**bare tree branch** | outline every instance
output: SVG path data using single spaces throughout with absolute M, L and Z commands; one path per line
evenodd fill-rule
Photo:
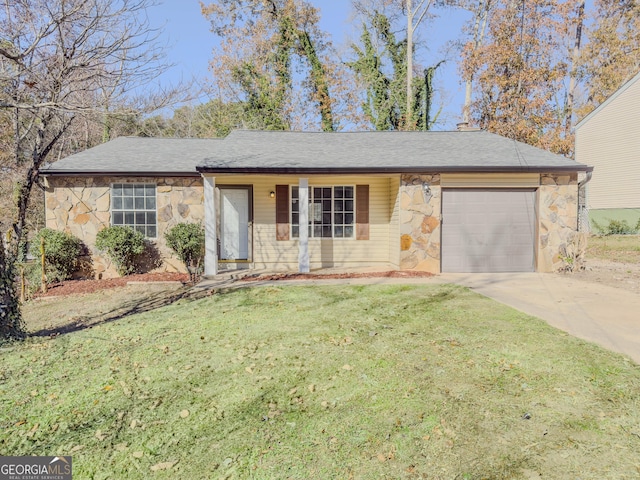
M 11 241 L 5 255 L 0 257 L 0 303 L 11 303 L 12 279 L 11 273 L 19 254 L 19 245 L 26 235 L 27 217 L 32 189 L 37 184 L 41 166 L 46 162 L 57 160 L 62 145 L 77 149 L 89 148 L 89 138 L 108 139 L 112 122 L 135 123 L 143 115 L 190 98 L 190 87 L 181 85 L 165 88 L 153 87 L 158 77 L 170 67 L 164 60 L 163 46 L 158 42 L 161 31 L 150 26 L 146 11 L 156 5 L 156 0 L 0 0 L 0 112 L 12 112 L 13 119 L 0 127 L 13 131 L 14 169 L 24 175 L 18 183 L 18 197 L 11 229 Z M 0 334 L 5 331 L 0 318 Z

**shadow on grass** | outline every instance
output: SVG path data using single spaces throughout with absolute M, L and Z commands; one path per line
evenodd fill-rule
M 32 337 L 50 337 L 80 331 L 113 322 L 124 318 L 128 316 L 152 311 L 172 304 L 181 300 L 193 301 L 213 295 L 225 293 L 234 289 L 235 280 L 229 280 L 221 283 L 211 288 L 205 288 L 197 286 L 185 286 L 175 291 L 167 292 L 159 292 L 128 301 L 109 311 L 95 315 L 83 315 L 75 317 L 65 324 L 51 328 L 41 329 L 28 334 Z
M 126 302 L 109 311 L 95 315 L 77 315 L 62 325 L 36 330 L 29 333 L 29 337 L 51 337 L 79 331 L 110 323 L 124 318 L 128 316 L 147 312 L 171 305 L 181 300 L 192 301 L 244 288 L 251 288 L 274 284 L 274 282 L 268 279 L 248 282 L 235 279 L 229 279 L 218 282 L 214 285 L 208 284 L 197 284 L 193 286 L 185 286 L 175 291 L 168 292 L 164 291 L 146 295 Z M 282 281 L 275 284 L 282 285 L 312 286 L 315 284 L 295 281 Z M 343 293 L 335 297 L 335 303 L 348 300 Z M 385 283 L 383 278 L 378 282 L 371 282 L 372 285 Z M 407 287 L 397 286 L 401 289 Z

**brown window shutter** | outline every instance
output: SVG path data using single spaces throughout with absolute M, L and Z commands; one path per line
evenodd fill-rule
M 276 185 L 276 241 L 290 240 L 289 213 L 289 185 Z
M 369 185 L 356 185 L 356 240 L 369 240 Z

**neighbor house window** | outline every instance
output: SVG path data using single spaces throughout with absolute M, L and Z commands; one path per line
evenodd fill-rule
M 309 202 L 308 206 L 309 216 L 309 238 L 353 238 L 355 229 L 355 217 L 354 210 L 355 186 L 334 186 L 332 187 L 309 187 Z M 296 185 L 291 187 L 291 214 L 292 236 L 295 238 L 299 237 L 299 214 L 300 210 L 299 189 Z
M 123 183 L 121 184 L 112 184 L 111 193 L 111 213 L 112 225 L 120 225 L 129 226 L 140 232 L 148 238 L 155 238 L 157 235 L 156 212 L 156 184 L 143 184 Z

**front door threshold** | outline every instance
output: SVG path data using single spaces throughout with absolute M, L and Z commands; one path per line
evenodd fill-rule
M 252 262 L 244 261 L 236 261 L 238 262 L 230 261 L 218 262 L 218 271 L 223 272 L 252 270 L 253 266 Z

